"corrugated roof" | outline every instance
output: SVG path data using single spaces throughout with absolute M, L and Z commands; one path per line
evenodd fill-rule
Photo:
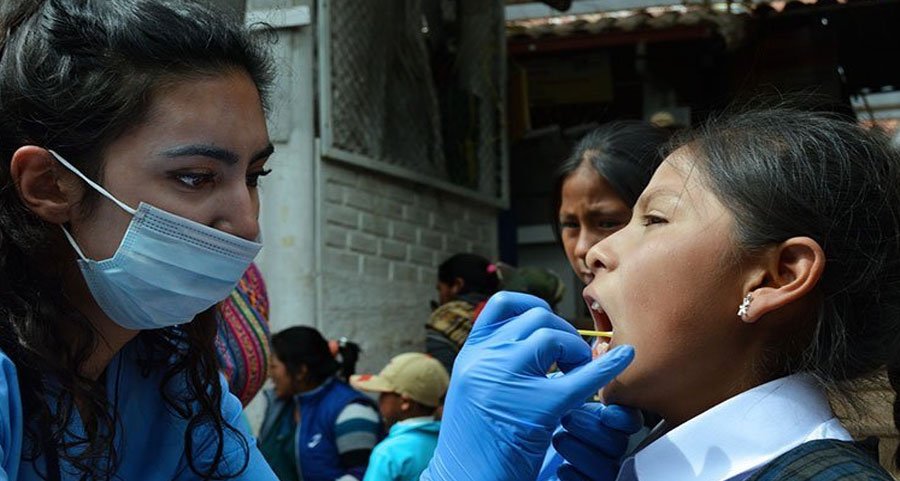
M 715 4 L 711 7 L 675 5 L 634 10 L 609 11 L 571 15 L 561 14 L 547 17 L 508 21 L 506 32 L 511 45 L 518 43 L 533 43 L 540 40 L 584 36 L 595 36 L 608 33 L 625 33 L 672 29 L 693 30 L 702 27 L 712 34 L 718 34 L 730 45 L 737 45 L 743 37 L 745 23 L 753 17 L 776 15 L 789 15 L 802 10 L 835 6 L 848 1 L 830 0 L 807 1 L 793 0 L 754 4 L 752 11 L 736 2 L 729 7 L 726 3 Z M 859 0 L 848 0 L 852 3 L 859 3 Z

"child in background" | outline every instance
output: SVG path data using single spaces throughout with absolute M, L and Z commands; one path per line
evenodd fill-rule
M 361 390 L 380 393 L 379 408 L 386 425 L 390 430 L 387 438 L 375 447 L 371 456 L 364 481 L 417 481 L 432 457 L 437 441 L 440 422 L 434 419 L 435 411 L 449 384 L 449 375 L 439 361 L 423 353 L 406 353 L 395 356 L 378 375 L 356 375 L 351 378 L 351 385 Z
M 554 311 L 565 293 L 566 286 L 555 272 L 549 269 L 533 266 L 514 267 L 498 261 L 497 270 L 501 285 L 501 290 L 527 293 L 540 298 L 547 302 Z
M 454 360 L 465 342 L 480 311 L 489 297 L 497 292 L 499 282 L 496 266 L 487 259 L 477 254 L 458 253 L 443 261 L 438 268 L 437 288 L 439 300 L 426 325 L 426 352 L 441 362 L 449 374 L 452 372 Z

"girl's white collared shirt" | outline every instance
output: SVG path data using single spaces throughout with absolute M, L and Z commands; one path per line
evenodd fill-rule
M 822 390 L 810 375 L 798 374 L 775 380 L 752 389 L 725 401 L 659 437 L 624 460 L 617 481 L 693 480 L 698 481 L 739 481 L 747 478 L 764 465 L 789 450 L 805 442 L 821 439 L 851 440 L 851 436 L 834 415 Z

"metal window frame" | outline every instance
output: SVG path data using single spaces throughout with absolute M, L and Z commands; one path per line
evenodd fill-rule
M 319 76 L 319 91 L 320 113 L 319 117 L 320 137 L 320 154 L 322 159 L 338 162 L 429 187 L 456 195 L 478 203 L 501 209 L 507 209 L 509 205 L 509 171 L 508 142 L 506 124 L 506 106 L 504 101 L 500 106 L 501 152 L 498 160 L 500 164 L 498 173 L 494 175 L 495 180 L 499 174 L 499 196 L 488 195 L 473 189 L 457 185 L 448 181 L 431 177 L 407 168 L 338 148 L 333 144 L 332 115 L 332 85 L 331 78 L 332 68 L 331 15 L 330 0 L 318 0 L 317 9 Z M 501 60 L 499 80 L 502 98 L 506 100 L 506 63 Z M 506 57 L 506 38 L 504 29 L 498 29 L 498 40 L 501 58 Z

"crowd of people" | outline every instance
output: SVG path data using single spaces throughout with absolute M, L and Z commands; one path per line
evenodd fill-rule
M 891 480 L 891 475 L 857 444 L 831 410 L 826 391 L 853 398 L 853 385 L 885 369 L 895 389 L 900 380 L 900 155 L 881 133 L 832 114 L 775 104 L 717 118 L 674 137 L 642 122 L 612 122 L 588 134 L 560 165 L 552 204 L 561 251 L 585 286 L 583 295 L 598 335 L 588 340 L 552 310 L 564 288 L 553 273 L 501 265 L 470 252 L 451 256 L 438 268 L 438 301 L 422 332 L 424 352 L 399 353 L 377 374 L 355 374 L 360 347 L 345 339 L 330 341 L 312 327 L 293 327 L 270 334 L 265 284 L 252 262 L 260 249 L 258 185 L 273 149 L 265 121 L 272 76 L 270 54 L 248 28 L 196 2 L 185 0 L 3 0 L 0 11 L 0 480 L 188 480 L 211 479 L 337 481 L 584 480 Z M 244 417 L 243 405 L 262 391 L 268 402 L 258 439 Z

